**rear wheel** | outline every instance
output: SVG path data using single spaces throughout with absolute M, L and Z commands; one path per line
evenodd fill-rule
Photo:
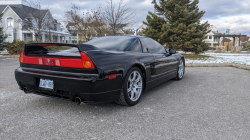
M 144 87 L 143 81 L 143 77 L 141 71 L 136 67 L 132 67 L 134 68 L 131 68 L 126 76 L 123 84 L 123 88 L 121 92 L 120 97 L 117 102 L 118 104 L 130 106 L 136 105 L 139 101 L 141 97 L 141 95 L 143 91 L 143 85 Z
M 181 80 L 182 79 L 184 75 L 185 65 L 183 60 L 182 58 L 179 62 L 179 65 L 176 77 L 175 79 L 177 80 Z

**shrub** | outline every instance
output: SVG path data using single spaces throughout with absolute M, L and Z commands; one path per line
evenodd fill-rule
M 20 54 L 24 48 L 24 45 L 30 43 L 35 43 L 35 41 L 27 41 L 15 40 L 11 43 L 7 43 L 6 47 L 6 51 L 7 50 L 9 54 L 14 54 L 12 55 L 19 54 Z
M 219 53 L 225 53 L 225 46 L 217 46 L 216 49 L 216 51 L 214 52 Z
M 209 47 L 209 50 L 216 50 L 216 47 Z
M 88 41 L 84 40 L 86 39 L 81 38 L 78 42 L 78 44 L 82 44 Z

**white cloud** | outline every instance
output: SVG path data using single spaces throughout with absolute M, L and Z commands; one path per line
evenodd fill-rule
M 240 33 L 245 34 L 249 34 L 250 32 L 250 23 L 249 18 L 250 20 L 250 15 L 237 15 L 237 16 L 221 17 L 223 18 L 215 19 L 211 19 L 207 21 L 212 25 L 216 26 L 220 33 L 225 33 L 226 31 L 226 29 L 230 29 L 232 34 L 238 34 Z
M 206 13 L 202 19 L 204 21 L 208 20 L 210 24 L 214 25 L 220 30 L 218 31 L 224 33 L 227 28 L 230 28 L 234 31 L 231 33 L 239 33 L 246 34 L 250 35 L 250 23 L 248 22 L 250 10 L 250 0 L 200 0 L 199 7 L 200 10 L 206 11 Z M 71 8 L 72 4 L 76 4 L 77 6 L 81 7 L 81 10 L 91 10 L 89 9 L 100 7 L 105 5 L 106 0 L 69 0 L 71 1 L 65 0 L 43 0 L 44 5 L 49 4 L 50 9 L 52 14 L 60 21 L 64 20 L 65 11 Z M 154 11 L 154 7 L 152 3 L 151 5 L 152 0 L 125 0 L 132 8 L 136 9 L 137 15 L 136 19 L 137 23 L 133 25 L 138 28 L 142 23 L 142 21 L 146 21 L 146 16 L 148 15 L 148 11 Z M 159 2 L 159 0 L 156 1 Z

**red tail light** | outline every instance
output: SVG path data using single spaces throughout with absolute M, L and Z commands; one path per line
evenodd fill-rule
M 25 56 L 25 52 L 23 50 L 20 56 L 20 62 L 22 63 L 38 65 L 52 66 L 61 67 L 75 68 L 84 69 L 95 69 L 94 63 L 92 61 L 88 56 L 87 54 L 83 53 L 81 53 L 81 58 L 83 59 L 65 58 L 51 58 L 39 57 L 35 57 Z
M 116 75 L 110 75 L 109 78 L 109 80 L 116 79 Z
M 20 57 L 20 62 L 23 63 L 24 63 L 25 51 L 22 51 Z
M 83 63 L 83 66 L 88 69 L 95 69 L 95 67 L 92 61 L 88 56 L 87 54 L 86 56 L 86 54 L 82 52 L 81 55 Z

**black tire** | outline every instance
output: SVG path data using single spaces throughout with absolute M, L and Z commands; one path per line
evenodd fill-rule
M 132 106 L 136 105 L 139 101 L 143 92 L 144 84 L 144 79 L 142 74 L 139 68 L 135 67 L 134 67 L 130 69 L 127 73 L 124 80 L 122 87 L 124 89 L 122 89 L 119 99 L 115 102 L 118 104 L 128 106 Z M 129 81 L 128 83 L 129 78 L 134 71 L 138 72 L 140 74 L 141 78 L 141 83 L 142 85 L 141 92 L 138 99 L 135 101 L 131 100 L 129 96 L 130 96 L 130 95 L 127 90 L 128 90 L 128 88 L 129 84 L 128 86 Z
M 181 58 L 179 62 L 178 69 L 177 70 L 177 74 L 175 78 L 177 80 L 181 80 L 183 78 L 185 71 L 185 62 L 183 58 Z M 180 64 L 183 63 L 183 72 L 182 76 L 179 72 L 180 68 L 181 70 Z

